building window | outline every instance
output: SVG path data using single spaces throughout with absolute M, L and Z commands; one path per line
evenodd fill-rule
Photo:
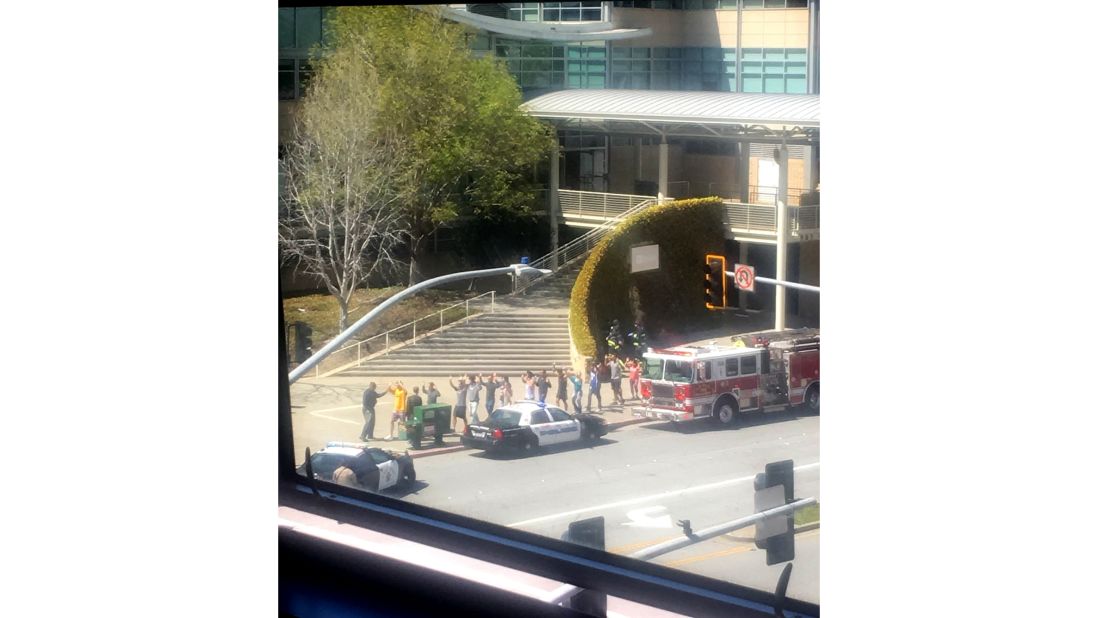
M 745 9 L 773 9 L 796 8 L 807 8 L 807 0 L 744 0 L 743 4 Z
M 510 6 L 508 9 L 508 18 L 512 20 L 535 22 L 539 21 L 539 10 L 538 3 L 521 3 L 516 6 Z
M 279 49 L 286 49 L 307 50 L 328 40 L 327 13 L 326 9 L 318 7 L 300 7 L 298 8 L 279 8 Z
M 542 4 L 542 20 L 546 22 L 592 21 L 602 21 L 602 2 L 549 2 Z
M 305 93 L 309 82 L 314 74 L 313 68 L 308 60 L 298 59 L 279 59 L 279 100 L 292 100 L 301 98 Z
M 744 48 L 741 71 L 743 75 L 743 92 L 751 92 L 803 94 L 807 92 L 807 50 L 802 48 Z

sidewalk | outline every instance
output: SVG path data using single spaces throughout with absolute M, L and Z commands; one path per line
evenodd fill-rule
M 335 375 L 321 378 L 304 377 L 291 386 L 291 400 L 295 425 L 295 448 L 298 459 L 303 459 L 304 447 L 309 446 L 315 451 L 330 441 L 358 442 L 361 429 L 361 395 L 371 378 L 345 377 Z M 774 341 L 791 337 L 818 334 L 819 329 L 789 330 L 779 334 L 772 331 L 773 314 L 757 313 L 729 328 L 680 334 L 675 341 L 659 342 L 663 345 L 706 345 L 713 341 L 719 345 L 730 345 L 732 337 L 742 336 L 751 339 L 758 333 Z M 458 432 L 446 434 L 440 447 L 435 447 L 433 437 L 424 438 L 421 449 L 415 450 L 407 439 L 383 440 L 389 434 L 393 400 L 392 395 L 387 394 L 379 400 L 375 415 L 375 439 L 370 441 L 371 446 L 402 452 L 406 450 L 414 457 L 424 457 L 463 450 Z M 445 379 L 416 377 L 373 378 L 379 391 L 383 391 L 392 383 L 401 381 L 410 392 L 413 386 L 423 386 L 433 381 L 441 394 L 438 402 L 453 405 L 455 393 Z M 646 422 L 660 422 L 632 416 L 632 408 L 641 404 L 639 400 L 627 399 L 625 405 L 605 405 L 600 414 L 606 421 L 611 431 L 629 425 Z M 308 423 L 310 414 L 335 421 L 325 428 L 299 432 L 298 422 Z M 612 399 L 610 384 L 604 384 L 601 390 L 604 404 Z M 517 373 L 508 375 L 515 390 L 521 393 L 522 386 Z M 628 398 L 629 390 L 627 380 L 623 380 L 623 392 Z M 455 423 L 451 418 L 452 427 L 464 430 L 464 423 Z M 555 397 L 555 381 L 548 396 Z M 483 421 L 485 415 L 482 407 L 478 414 Z M 587 391 L 585 387 L 583 398 L 586 405 Z M 794 328 L 801 325 L 794 323 L 789 327 Z

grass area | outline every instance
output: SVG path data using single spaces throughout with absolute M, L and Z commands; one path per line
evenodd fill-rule
M 819 521 L 819 504 L 815 504 L 798 510 L 794 512 L 794 525 L 798 526 Z
M 283 299 L 283 306 L 288 334 L 288 349 L 293 353 L 295 332 L 292 324 L 297 321 L 306 322 L 313 330 L 312 338 L 314 351 L 339 333 L 339 304 L 335 298 L 327 294 L 312 294 Z M 357 335 L 355 339 L 363 339 L 396 327 L 477 295 L 470 292 L 442 290 L 425 290 L 392 306 Z M 402 289 L 402 287 L 389 287 L 357 291 L 353 294 L 347 325 L 351 325 L 373 308 Z M 465 317 L 464 306 L 445 313 L 444 318 L 446 324 Z M 478 313 L 486 308 L 488 299 L 472 304 L 470 313 Z M 420 323 L 417 328 L 429 329 L 438 327 L 438 321 Z

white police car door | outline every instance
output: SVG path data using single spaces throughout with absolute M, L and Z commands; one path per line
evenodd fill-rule
M 577 441 L 581 436 L 581 430 L 579 421 L 574 420 L 565 412 L 559 408 L 549 407 L 548 411 L 553 422 L 552 423 L 558 443 Z
M 399 466 L 398 462 L 390 458 L 382 452 L 375 450 L 371 450 L 370 453 L 378 468 L 379 472 L 378 491 L 384 490 L 395 485 L 399 477 Z
M 545 409 L 539 409 L 530 412 L 530 429 L 538 438 L 538 443 L 543 446 L 553 444 L 557 442 L 551 417 Z

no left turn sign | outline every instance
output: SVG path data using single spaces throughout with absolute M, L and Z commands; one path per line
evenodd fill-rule
M 733 278 L 738 289 L 754 292 L 755 275 L 755 271 L 752 266 L 741 264 L 734 264 Z

